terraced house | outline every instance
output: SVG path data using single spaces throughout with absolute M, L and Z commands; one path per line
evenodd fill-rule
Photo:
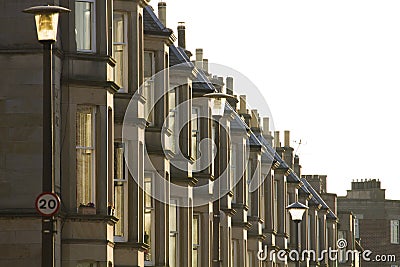
M 278 256 L 278 251 L 313 250 L 318 255 L 329 247 L 336 248 L 339 226 L 351 229 L 352 220 L 340 226 L 336 206 L 336 195 L 326 193 L 326 177 L 302 175 L 298 157 L 290 145 L 290 133 L 285 130 L 283 146 L 278 131 L 271 132 L 269 118 L 260 118 L 257 110 L 249 108 L 246 95 L 235 95 L 234 77 L 223 77 L 211 73 L 202 48 L 190 53 L 186 48 L 186 30 L 184 22 L 179 24 L 176 33 L 167 27 L 167 6 L 165 2 L 157 2 L 157 11 L 145 0 L 104 0 L 14 1 L 0 0 L 0 19 L 2 26 L 0 40 L 0 73 L 3 78 L 0 83 L 0 266 L 42 266 L 42 217 L 35 211 L 35 199 L 42 191 L 42 129 L 43 81 L 42 48 L 37 40 L 32 16 L 20 12 L 28 7 L 46 4 L 64 6 L 72 12 L 60 15 L 57 40 L 53 47 L 53 161 L 54 192 L 61 198 L 61 209 L 54 217 L 54 266 L 92 267 L 129 266 L 257 267 L 266 266 L 338 266 L 338 260 L 308 256 L 298 260 Z M 308 207 L 299 226 L 292 221 L 286 206 L 299 201 Z

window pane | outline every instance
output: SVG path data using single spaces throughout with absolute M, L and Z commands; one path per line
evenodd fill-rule
M 151 232 L 152 226 L 151 228 L 152 220 L 152 210 L 148 209 L 145 209 L 145 226 L 144 242 L 150 246 L 150 247 L 145 253 L 145 260 L 147 261 L 151 261 L 151 257 L 152 257 L 151 253 L 151 249 L 152 245 L 151 246 L 152 239 L 151 241 L 152 230 Z
M 76 121 L 77 128 L 76 135 L 76 140 L 77 144 L 75 144 L 79 147 L 92 147 L 92 133 L 93 123 L 92 119 L 93 115 L 93 109 L 92 107 L 84 106 L 78 106 L 77 108 Z
M 169 249 L 170 267 L 176 267 L 177 265 L 176 248 L 177 250 L 177 238 L 175 234 L 171 234 L 170 239 Z
M 151 182 L 145 182 L 145 207 L 148 208 L 152 208 L 152 202 L 151 193 L 152 191 Z
M 124 35 L 124 18 L 123 14 L 119 13 L 114 13 L 114 19 L 113 17 L 114 25 L 114 29 L 113 27 L 114 35 L 114 42 L 117 43 L 124 43 L 125 40 Z
M 170 214 L 169 213 L 170 219 L 169 218 L 170 231 L 172 232 L 176 232 L 177 230 L 177 210 L 176 201 L 173 202 L 171 199 L 171 203 L 169 208 Z
M 116 61 L 116 64 L 114 68 L 115 74 L 115 81 L 119 86 L 123 87 L 125 86 L 124 81 L 124 45 L 114 45 L 114 57 Z
M 200 245 L 199 244 L 199 218 L 198 216 L 194 216 L 193 219 L 193 244 L 196 246 Z
M 125 179 L 124 164 L 124 148 L 122 143 L 115 143 L 114 156 L 114 179 L 120 179 L 118 180 Z
M 198 258 L 199 256 L 199 245 L 200 247 L 199 240 L 199 216 L 195 215 L 197 216 L 193 216 L 192 238 L 193 242 L 192 261 L 192 266 L 196 267 L 199 266 Z
M 78 106 L 76 116 L 76 160 L 77 182 L 77 205 L 82 204 L 86 205 L 89 203 L 94 203 L 94 155 L 94 134 L 93 130 L 94 122 L 94 115 L 93 108 L 89 106 Z
M 123 182 L 116 182 L 114 185 L 114 197 L 115 211 L 115 215 L 119 220 L 115 225 L 115 231 L 114 235 L 117 236 L 124 236 L 124 217 L 123 219 L 124 211 L 124 189 Z
M 92 42 L 91 44 L 92 36 L 92 25 L 93 3 L 81 1 L 77 1 L 75 4 L 75 24 L 76 42 L 78 50 L 92 50 Z
M 153 70 L 153 55 L 155 55 L 151 52 L 145 52 L 144 55 L 144 76 L 145 78 L 149 78 L 153 76 L 154 75 Z
M 92 188 L 93 188 L 92 184 L 93 170 L 93 155 L 92 150 L 84 149 L 77 149 L 77 205 L 82 204 L 86 205 L 89 203 L 93 203 L 94 201 L 92 197 L 93 195 Z

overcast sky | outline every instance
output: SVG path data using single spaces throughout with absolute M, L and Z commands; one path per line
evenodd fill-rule
M 400 177 L 398 156 L 400 147 L 400 125 L 397 117 L 400 113 L 399 97 L 400 83 L 400 1 L 339 0 L 333 1 L 275 0 L 234 1 L 230 0 L 167 0 L 167 26 L 176 31 L 177 21 L 186 21 L 188 49 L 194 52 L 195 48 L 203 48 L 205 57 L 212 62 L 228 66 L 246 75 L 258 88 L 265 98 L 272 112 L 276 130 L 292 132 L 292 142 L 302 140 L 303 145 L 292 144 L 300 156 L 303 174 L 328 174 L 328 191 L 344 195 L 351 185 L 351 179 L 379 178 L 386 189 L 388 198 L 400 199 L 399 186 Z M 157 1 L 150 2 L 157 9 Z

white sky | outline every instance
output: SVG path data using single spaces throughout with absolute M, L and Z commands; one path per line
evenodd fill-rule
M 351 185 L 351 179 L 379 178 L 387 192 L 387 198 L 400 199 L 399 189 L 398 154 L 400 146 L 400 125 L 396 116 L 400 114 L 400 106 L 398 102 L 400 83 L 400 1 L 340 0 L 333 1 L 283 0 L 276 1 L 264 0 L 243 1 L 223 0 L 167 0 L 167 26 L 175 31 L 178 21 L 186 21 L 187 48 L 193 52 L 197 48 L 203 48 L 205 57 L 212 62 L 226 65 L 244 74 L 255 83 L 264 96 L 272 112 L 276 130 L 288 130 L 292 131 L 292 141 L 302 139 L 303 143 L 298 150 L 304 174 L 328 174 L 328 191 L 344 195 Z M 151 3 L 157 11 L 157 1 Z M 292 143 L 295 150 L 298 144 Z

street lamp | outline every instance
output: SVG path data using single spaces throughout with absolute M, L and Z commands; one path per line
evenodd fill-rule
M 307 206 L 299 202 L 295 202 L 286 207 L 286 208 L 289 212 L 291 216 L 292 221 L 296 224 L 296 240 L 295 238 L 296 246 L 296 250 L 298 251 L 298 255 L 297 266 L 300 267 L 300 257 L 301 251 L 300 253 L 299 234 L 299 223 L 302 221 L 303 215 L 308 208 Z
M 211 98 L 211 113 L 218 123 L 216 128 L 215 135 L 215 140 L 218 140 L 217 149 L 215 159 L 216 159 L 215 170 L 215 176 L 220 178 L 221 172 L 221 160 L 220 153 L 222 146 L 220 140 L 220 125 L 219 121 L 224 114 L 225 106 L 227 98 L 232 99 L 237 102 L 238 102 L 237 98 L 231 95 L 226 94 L 222 93 L 211 93 L 203 95 L 206 97 Z M 217 190 L 216 198 L 213 203 L 213 261 L 212 266 L 217 267 L 221 266 L 220 249 L 220 192 L 220 179 L 217 179 L 218 183 L 216 188 L 214 184 L 214 190 Z
M 36 6 L 25 9 L 23 12 L 35 15 L 35 19 L 37 32 L 38 41 L 43 44 L 43 130 L 43 166 L 42 188 L 43 192 L 47 192 L 54 193 L 53 157 L 53 114 L 52 101 L 53 97 L 52 88 L 52 44 L 56 41 L 58 24 L 59 13 L 71 11 L 69 9 L 57 6 Z M 42 217 L 42 267 L 54 267 L 54 231 L 53 227 L 54 217 Z

